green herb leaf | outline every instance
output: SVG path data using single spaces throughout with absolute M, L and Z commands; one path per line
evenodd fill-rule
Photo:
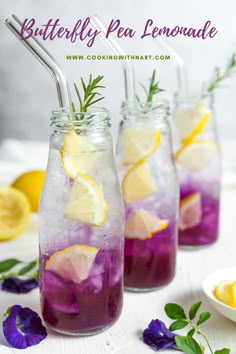
M 195 333 L 195 329 L 191 329 L 187 334 L 187 336 L 193 337 L 194 333 Z
M 215 354 L 229 354 L 230 353 L 230 349 L 226 348 L 219 350 L 217 350 L 213 353 Z
M 146 96 L 146 103 L 150 103 L 152 102 L 155 95 L 160 92 L 165 91 L 159 87 L 159 81 L 155 82 L 156 78 L 156 72 L 157 71 L 153 70 L 152 76 L 151 76 L 148 89 L 141 83 L 140 84 L 144 91 Z M 141 101 L 137 95 L 136 94 L 136 98 L 139 103 Z
M 199 325 L 207 321 L 211 316 L 212 315 L 208 312 L 204 312 L 202 313 L 201 313 L 197 322 L 197 325 Z
M 176 335 L 175 340 L 177 347 L 185 353 L 190 354 L 202 354 L 202 350 L 198 343 L 197 344 L 196 340 L 188 336 L 177 336 Z
M 10 270 L 18 264 L 23 262 L 20 261 L 20 260 L 13 258 L 5 260 L 1 262 L 0 263 L 0 273 L 2 273 L 6 272 Z
M 83 99 L 82 97 L 82 93 L 81 95 L 78 88 L 75 83 L 74 86 L 79 100 L 80 106 L 80 112 L 87 112 L 88 107 L 94 104 L 103 99 L 104 99 L 104 97 L 94 100 L 95 95 L 101 95 L 100 93 L 96 92 L 97 89 L 106 88 L 103 86 L 98 84 L 103 80 L 103 76 L 98 76 L 94 79 L 93 79 L 91 74 L 90 73 L 88 85 L 86 85 L 82 77 L 81 78 L 81 82 L 83 90 Z
M 165 305 L 165 311 L 168 317 L 172 319 L 182 320 L 186 319 L 186 315 L 183 308 L 179 305 L 174 303 L 169 303 Z
M 201 301 L 199 302 L 198 302 L 192 305 L 190 308 L 189 312 L 189 316 L 190 320 L 193 320 L 195 317 L 202 303 Z
M 214 70 L 213 77 L 211 81 L 210 81 L 208 85 L 203 84 L 203 89 L 202 87 L 203 93 L 203 97 L 212 92 L 217 88 L 219 88 L 220 84 L 226 79 L 236 72 L 235 70 L 236 68 L 236 54 L 234 53 L 233 53 L 227 64 L 225 69 L 223 73 L 221 73 L 221 71 L 217 66 Z
M 174 322 L 169 326 L 169 330 L 172 331 L 173 331 L 184 328 L 188 325 L 188 322 L 184 320 L 178 320 Z
M 32 261 L 25 266 L 19 270 L 18 275 L 20 276 L 25 274 L 29 272 L 36 267 L 37 263 L 37 261 L 33 260 L 35 261 Z

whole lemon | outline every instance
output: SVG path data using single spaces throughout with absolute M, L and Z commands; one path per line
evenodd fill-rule
M 19 176 L 12 184 L 13 187 L 23 192 L 27 197 L 31 205 L 31 208 L 33 212 L 37 212 L 38 210 L 39 199 L 44 181 L 46 172 L 43 170 L 33 170 L 25 173 Z

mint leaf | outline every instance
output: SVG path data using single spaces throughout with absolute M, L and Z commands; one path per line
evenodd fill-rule
M 0 263 L 0 273 L 4 273 L 4 272 L 8 271 L 17 265 L 17 264 L 22 263 L 20 260 L 13 258 L 12 259 L 8 259 L 1 262 Z
M 199 325 L 207 321 L 211 316 L 212 315 L 208 312 L 204 312 L 200 314 L 199 319 L 197 322 L 197 325 Z
M 199 302 L 198 302 L 192 305 L 190 308 L 189 312 L 189 316 L 190 320 L 193 320 L 195 317 L 202 303 L 201 301 Z
M 193 337 L 194 333 L 195 333 L 195 329 L 191 329 L 187 334 L 187 336 Z
M 174 322 L 169 326 L 169 330 L 172 331 L 184 328 L 188 325 L 188 322 L 184 320 L 178 320 Z
M 176 335 L 175 340 L 177 347 L 185 353 L 190 354 L 202 354 L 202 350 L 198 343 L 197 344 L 196 340 L 191 337 L 187 336 L 177 336 Z
M 32 261 L 29 263 L 21 269 L 20 270 L 18 273 L 18 275 L 23 275 L 27 273 L 36 267 L 37 263 L 37 261 Z
M 229 354 L 230 353 L 230 349 L 226 348 L 220 350 L 218 350 L 213 353 L 215 354 Z
M 175 320 L 182 320 L 186 319 L 186 315 L 183 308 L 179 305 L 174 303 L 169 303 L 167 304 L 166 304 L 164 309 L 168 317 Z

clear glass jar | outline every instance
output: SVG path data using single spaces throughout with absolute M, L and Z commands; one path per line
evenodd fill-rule
M 111 136 L 109 132 L 110 122 L 108 111 L 102 109 L 83 113 L 72 113 L 62 109 L 52 113 L 52 122 L 53 134 L 51 135 L 49 156 L 46 176 L 41 198 L 39 210 L 40 275 L 40 289 L 42 314 L 47 326 L 60 333 L 72 335 L 87 335 L 102 331 L 112 325 L 120 315 L 122 307 L 123 287 L 123 256 L 124 234 L 124 212 L 118 177 L 115 167 Z
M 177 163 L 180 186 L 179 236 L 179 244 L 182 246 L 192 247 L 209 245 L 216 242 L 218 235 L 220 196 L 221 178 L 221 163 L 220 152 L 216 128 L 216 122 L 214 116 L 214 104 L 212 95 L 203 97 L 198 96 L 182 97 L 176 96 L 175 118 L 176 134 L 176 147 L 175 158 Z
M 126 223 L 125 228 L 125 257 L 124 284 L 127 289 L 133 291 L 148 291 L 157 289 L 169 283 L 175 275 L 177 236 L 177 221 L 179 201 L 179 188 L 173 155 L 171 135 L 168 121 L 169 105 L 165 100 L 158 103 L 140 106 L 127 102 L 123 104 L 122 109 L 123 118 L 121 122 L 116 156 L 118 173 L 120 178 L 125 206 Z

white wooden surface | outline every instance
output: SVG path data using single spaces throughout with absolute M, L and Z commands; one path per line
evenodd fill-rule
M 236 215 L 236 180 L 230 178 L 230 182 L 225 183 L 222 194 L 221 219 L 221 226 L 219 242 L 210 247 L 195 251 L 189 251 L 179 250 L 178 253 L 176 277 L 171 284 L 155 292 L 143 294 L 135 294 L 125 292 L 123 312 L 120 318 L 112 328 L 101 334 L 92 337 L 80 338 L 60 336 L 50 332 L 47 338 L 37 346 L 26 349 L 29 354 L 135 354 L 146 354 L 154 352 L 141 341 L 143 331 L 152 319 L 158 318 L 169 323 L 164 313 L 163 308 L 166 302 L 178 302 L 187 308 L 191 304 L 200 300 L 204 302 L 203 308 L 212 312 L 212 318 L 204 327 L 215 350 L 225 347 L 231 348 L 231 354 L 236 354 L 236 324 L 226 319 L 214 311 L 203 294 L 202 289 L 203 280 L 207 274 L 219 268 L 236 265 L 236 229 L 235 225 Z M 0 243 L 0 260 L 10 257 L 18 257 L 24 259 L 32 259 L 37 256 L 38 249 L 37 230 L 37 216 L 33 214 L 29 230 L 13 242 Z M 4 319 L 3 314 L 8 306 L 15 304 L 30 307 L 40 313 L 38 289 L 26 295 L 16 295 L 0 291 L 0 320 Z M 22 353 L 22 351 L 10 348 L 5 341 L 2 335 L 0 325 L 0 354 Z M 4 173 L 3 166 L 0 162 L 0 183 L 10 181 L 15 173 L 10 168 L 8 176 Z M 166 353 L 177 353 L 171 350 Z

